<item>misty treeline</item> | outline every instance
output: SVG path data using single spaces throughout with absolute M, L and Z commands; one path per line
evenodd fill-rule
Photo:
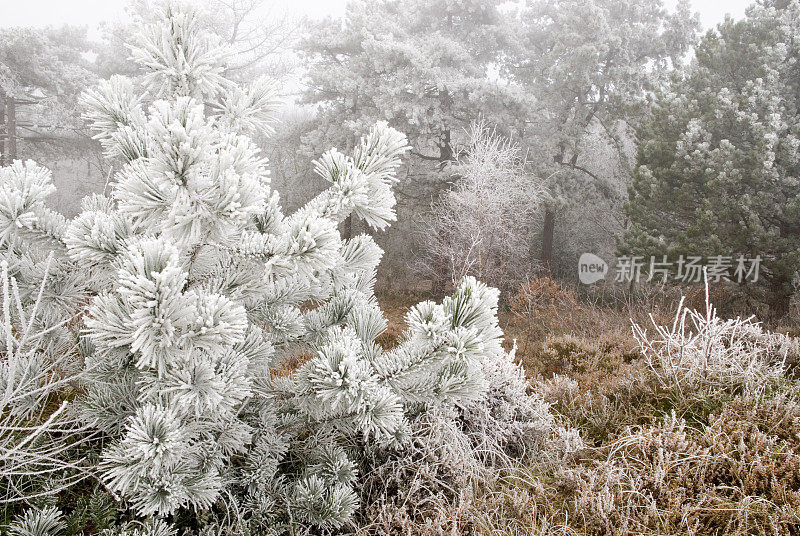
M 685 1 L 670 11 L 658 0 L 567 0 L 512 3 L 487 0 L 413 0 L 349 2 L 344 16 L 310 21 L 289 16 L 264 0 L 198 1 L 205 28 L 219 36 L 229 61 L 225 75 L 244 83 L 266 76 L 279 82 L 284 103 L 275 133 L 257 137 L 287 208 L 298 208 L 326 186 L 313 172 L 312 160 L 330 146 L 349 152 L 369 126 L 382 119 L 407 135 L 412 148 L 399 173 L 397 224 L 374 237 L 385 251 L 378 286 L 386 290 L 423 289 L 440 295 L 467 273 L 513 294 L 521 283 L 544 274 L 574 283 L 579 254 L 590 251 L 610 261 L 619 254 L 662 257 L 735 255 L 763 258 L 761 283 L 745 288 L 749 305 L 764 303 L 776 315 L 787 313 L 800 263 L 797 185 L 795 2 L 760 0 L 740 22 L 728 19 L 705 34 Z M 113 170 L 82 118 L 77 102 L 83 90 L 115 74 L 138 75 L 125 42 L 154 13 L 154 2 L 134 0 L 124 20 L 103 25 L 92 40 L 82 28 L 5 28 L 0 34 L 0 147 L 4 163 L 32 158 L 52 169 L 59 189 L 52 201 L 63 213 L 74 215 L 83 196 L 106 189 Z M 346 238 L 368 229 L 351 218 L 341 225 Z

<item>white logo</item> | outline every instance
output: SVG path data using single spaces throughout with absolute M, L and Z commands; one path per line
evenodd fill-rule
M 584 253 L 579 257 L 578 268 L 578 273 L 580 282 L 587 285 L 592 284 L 600 280 L 604 279 L 608 271 L 608 265 L 603 259 L 591 253 Z

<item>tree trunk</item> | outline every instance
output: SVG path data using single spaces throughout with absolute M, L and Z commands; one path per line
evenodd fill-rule
M 6 121 L 5 107 L 6 97 L 4 92 L 0 89 L 0 167 L 7 165 L 6 158 L 6 127 L 5 129 Z
M 8 156 L 6 160 L 10 165 L 17 157 L 16 117 L 15 101 L 13 96 L 7 99 L 6 109 L 7 117 L 7 138 Z
M 769 315 L 773 320 L 781 319 L 787 315 L 790 309 L 791 295 L 787 288 L 790 285 L 785 285 L 784 282 L 777 278 L 771 280 L 770 289 L 770 295 L 768 300 L 769 310 Z
M 553 248 L 554 229 L 555 219 L 555 214 L 553 210 L 548 207 L 545 211 L 543 228 L 542 233 L 542 240 L 541 263 L 543 271 L 545 275 L 550 275 L 551 271 Z
M 437 299 L 441 299 L 444 297 L 446 290 L 447 278 L 443 275 L 437 273 L 437 277 L 433 279 L 431 289 L 431 293 L 433 298 Z
M 439 160 L 443 164 L 446 162 L 452 161 L 454 158 L 454 152 L 451 143 L 451 132 L 449 128 L 443 131 L 441 140 Z

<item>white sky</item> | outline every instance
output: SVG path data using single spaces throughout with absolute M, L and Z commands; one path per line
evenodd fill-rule
M 0 0 L 0 27 L 19 26 L 39 26 L 67 24 L 87 25 L 93 30 L 101 21 L 119 19 L 124 13 L 125 0 Z M 723 20 L 726 12 L 737 18 L 743 17 L 745 7 L 753 0 L 690 0 L 694 10 L 700 13 L 704 27 L 708 28 Z M 343 13 L 346 0 L 272 0 L 280 11 L 315 17 L 327 15 L 338 15 Z M 672 9 L 678 0 L 665 0 L 666 5 Z
M 128 4 L 128 0 L 0 0 L 0 27 L 23 26 L 42 26 L 66 24 L 79 25 L 89 25 L 90 33 L 100 22 L 121 19 L 125 14 L 124 8 Z M 281 13 L 287 12 L 292 14 L 318 17 L 343 14 L 346 0 L 269 0 L 265 3 L 273 6 Z

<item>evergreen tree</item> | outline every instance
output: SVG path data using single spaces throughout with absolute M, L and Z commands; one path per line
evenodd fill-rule
M 165 6 L 158 23 L 143 29 L 131 53 L 143 70 L 142 87 L 119 75 L 85 94 L 86 116 L 109 157 L 119 163 L 110 198 L 97 195 L 84 200 L 82 213 L 69 222 L 47 209 L 42 200 L 51 190 L 46 172 L 32 163 L 15 165 L 4 172 L 5 203 L 0 208 L 3 244 L 18 256 L 54 251 L 60 261 L 58 277 L 71 282 L 64 301 L 74 310 L 90 296 L 79 345 L 85 362 L 83 413 L 106 437 L 100 470 L 104 483 L 141 517 L 191 518 L 194 527 L 262 533 L 303 525 L 334 529 L 348 521 L 359 506 L 358 470 L 369 451 L 402 449 L 413 433 L 412 420 L 431 411 L 449 410 L 454 414 L 475 403 L 475 429 L 493 431 L 494 399 L 508 424 L 494 435 L 508 443 L 519 419 L 536 419 L 547 413 L 545 404 L 528 400 L 523 375 L 502 348 L 496 313 L 498 292 L 468 277 L 441 304 L 422 302 L 407 313 L 408 330 L 398 346 L 387 352 L 374 341 L 387 325 L 372 291 L 382 251 L 367 234 L 342 240 L 336 225 L 351 215 L 380 230 L 395 219 L 393 185 L 402 154 L 408 150 L 405 135 L 379 122 L 347 154 L 331 149 L 315 163 L 315 172 L 331 186 L 293 214 L 283 215 L 278 194 L 271 190 L 266 162 L 248 136 L 269 131 L 276 105 L 274 85 L 263 79 L 243 88 L 222 77 L 224 52 L 217 38 L 202 29 L 195 13 Z M 306 361 L 289 375 L 276 374 L 273 366 L 293 359 Z M 516 396 L 531 408 L 517 411 L 512 401 Z M 48 313 L 58 315 L 60 303 L 52 303 Z M 152 533 L 170 533 L 161 524 Z
M 91 64 L 84 56 L 92 47 L 86 36 L 86 29 L 67 26 L 56 28 L 0 28 L 0 165 L 8 165 L 15 159 L 53 160 L 59 157 L 83 155 L 94 148 L 88 135 L 82 130 L 78 102 L 81 91 L 97 80 Z
M 800 199 L 797 188 L 799 135 L 798 108 L 798 20 L 800 9 L 798 2 L 765 0 L 749 8 L 743 21 L 729 19 L 704 36 L 696 52 L 697 59 L 693 71 L 660 96 L 651 118 L 642 129 L 637 165 L 628 208 L 631 226 L 624 239 L 623 251 L 644 255 L 746 256 L 750 258 L 763 257 L 757 294 L 769 303 L 775 315 L 787 312 L 792 280 L 800 267 Z
M 504 69 L 526 96 L 524 142 L 531 149 L 532 163 L 550 193 L 544 212 L 541 242 L 541 263 L 545 270 L 555 269 L 553 253 L 557 220 L 582 207 L 591 207 L 590 218 L 603 209 L 603 226 L 623 228 L 620 215 L 632 166 L 629 158 L 635 150 L 634 130 L 647 111 L 648 95 L 663 86 L 671 69 L 681 65 L 695 39 L 697 20 L 691 16 L 686 2 L 680 2 L 672 14 L 664 8 L 662 0 L 530 0 L 509 18 L 513 46 L 503 60 Z M 604 239 L 613 247 L 613 236 L 606 230 Z M 590 242 L 583 246 L 598 247 Z
M 303 143 L 311 155 L 329 146 L 352 147 L 362 132 L 377 120 L 387 120 L 407 134 L 413 147 L 405 161 L 402 181 L 397 188 L 399 196 L 398 223 L 395 229 L 379 240 L 387 249 L 387 263 L 405 271 L 408 253 L 417 243 L 409 243 L 409 236 L 415 236 L 421 216 L 448 185 L 451 175 L 446 169 L 467 146 L 469 123 L 483 117 L 507 135 L 522 117 L 515 92 L 509 94 L 507 85 L 497 79 L 497 63 L 507 47 L 504 20 L 497 0 L 387 0 L 371 1 L 355 0 L 348 3 L 343 19 L 329 18 L 312 26 L 308 36 L 301 40 L 299 48 L 307 68 L 306 87 L 302 102 L 315 105 L 315 127 L 303 136 Z M 434 279 L 435 295 L 444 294 L 444 282 L 450 278 L 449 267 L 441 264 Z M 343 225 L 345 236 L 349 236 L 360 227 L 350 220 Z
M 362 130 L 379 119 L 386 119 L 406 131 L 415 147 L 410 153 L 417 159 L 428 162 L 430 168 L 452 161 L 457 151 L 457 139 L 480 113 L 491 117 L 493 124 L 507 125 L 513 122 L 513 111 L 502 117 L 494 117 L 493 112 L 504 111 L 498 102 L 505 96 L 502 84 L 491 80 L 490 74 L 506 47 L 504 21 L 496 0 L 427 0 L 382 0 L 374 2 L 355 0 L 348 3 L 344 20 L 329 18 L 312 26 L 310 33 L 299 45 L 308 68 L 308 89 L 304 94 L 304 102 L 320 105 L 318 134 L 323 142 L 354 143 Z

